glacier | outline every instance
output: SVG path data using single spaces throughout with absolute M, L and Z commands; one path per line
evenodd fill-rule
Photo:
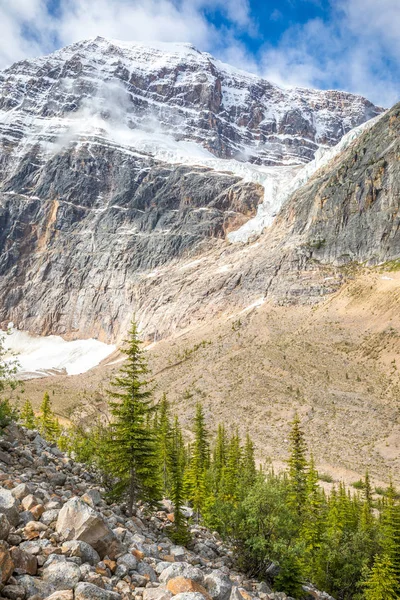
M 42 377 L 52 374 L 64 372 L 68 375 L 75 375 L 83 373 L 98 365 L 116 350 L 116 346 L 107 344 L 94 339 L 67 341 L 57 335 L 45 336 L 36 336 L 9 326 L 8 334 L 4 338 L 6 353 L 5 359 L 10 361 L 16 359 L 18 364 L 17 368 L 20 379 L 26 379 Z

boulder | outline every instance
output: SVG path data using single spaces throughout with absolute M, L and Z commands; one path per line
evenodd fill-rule
M 183 593 L 188 592 L 196 592 L 202 594 L 206 600 L 211 600 L 211 596 L 202 585 L 191 579 L 183 577 L 178 577 L 169 580 L 167 584 L 167 590 L 170 591 L 173 596 Z
M 60 590 L 55 592 L 46 598 L 45 600 L 74 600 L 74 595 L 73 590 Z
M 11 527 L 11 525 L 5 514 L 0 514 L 0 541 L 3 540 L 7 540 Z
M 140 575 L 144 577 L 149 581 L 153 582 L 157 582 L 158 578 L 152 566 L 145 562 L 140 562 L 137 566 L 137 570 Z
M 25 590 L 22 586 L 18 585 L 7 585 L 1 590 L 2 597 L 6 598 L 10 600 L 24 600 L 26 596 L 26 594 Z
M 159 588 L 146 588 L 143 592 L 143 600 L 170 600 L 172 597 L 172 593 L 169 591 L 161 587 L 157 587 Z
M 203 585 L 204 581 L 204 575 L 202 571 L 198 568 L 193 566 L 188 563 L 184 562 L 177 562 L 172 564 L 166 568 L 162 571 L 159 577 L 160 582 L 167 583 L 171 579 L 178 577 L 184 577 L 188 579 L 191 579 Z
M 52 523 L 57 521 L 60 510 L 58 509 L 52 509 L 44 511 L 40 518 L 41 523 L 42 521 L 45 525 L 49 525 Z
M 41 532 L 43 532 L 47 531 L 47 527 L 44 523 L 34 521 L 30 521 L 25 525 L 24 530 L 25 535 L 28 540 L 32 540 L 39 537 Z
M 24 510 L 28 511 L 29 510 L 35 506 L 41 503 L 39 499 L 32 494 L 28 494 L 28 495 L 24 497 L 21 501 L 21 504 Z
M 30 485 L 25 483 L 21 483 L 11 490 L 12 495 L 17 499 L 20 500 L 27 496 L 31 493 L 31 489 L 32 489 Z
M 91 489 L 86 492 L 81 498 L 82 500 L 88 504 L 93 507 L 100 504 L 102 500 L 102 498 L 99 491 L 94 489 Z
M 14 568 L 15 572 L 19 575 L 27 574 L 32 576 L 37 574 L 37 558 L 32 554 L 24 550 L 20 547 L 13 547 L 10 552 L 12 559 L 14 563 Z
M 182 561 L 186 556 L 187 552 L 184 547 L 180 546 L 172 546 L 170 550 L 170 554 L 174 557 L 176 561 Z
M 7 547 L 5 543 L 0 543 L 0 583 L 6 583 L 11 576 L 14 569 L 14 564 L 10 552 Z
M 0 514 L 4 514 L 7 518 L 11 525 L 16 526 L 19 521 L 18 500 L 14 497 L 10 491 L 0 486 Z
M 128 569 L 128 571 L 132 570 L 136 570 L 138 564 L 137 559 L 132 555 L 134 554 L 127 553 L 117 559 L 117 564 L 118 566 L 123 565 Z
M 80 540 L 90 544 L 97 551 L 101 559 L 107 554 L 111 559 L 123 551 L 123 547 L 104 520 L 101 515 L 77 497 L 73 497 L 67 502 L 63 506 L 58 516 L 56 527 L 56 531 L 63 536 L 65 540 Z
M 40 598 L 45 598 L 54 592 L 54 588 L 53 588 L 46 582 L 37 577 L 33 577 L 29 575 L 16 576 L 17 584 L 21 586 L 25 589 L 26 596 L 29 600 L 29 598 L 38 596 Z
M 0 450 L 0 462 L 1 462 L 7 465 L 11 465 L 12 464 L 12 460 L 10 455 L 6 452 L 4 452 Z
M 204 584 L 209 593 L 214 600 L 229 600 L 231 594 L 232 588 L 232 583 L 228 576 L 220 570 L 215 570 L 205 577 Z
M 63 560 L 55 560 L 43 569 L 43 574 L 42 576 L 43 580 L 53 586 L 57 590 L 68 590 L 76 586 L 81 578 L 81 572 L 79 567 L 72 562 L 67 562 L 64 557 L 60 557 L 65 559 Z
M 75 588 L 75 592 L 74 596 L 75 600 L 121 600 L 121 595 L 115 592 L 108 591 L 101 588 L 93 584 L 89 583 L 82 583 L 84 582 L 78 584 Z
M 322 592 L 310 584 L 308 585 L 304 585 L 302 586 L 304 591 L 305 592 L 314 599 L 317 600 L 334 600 L 334 598 L 327 593 L 326 592 Z
M 83 563 L 88 563 L 93 566 L 97 564 L 100 560 L 99 554 L 87 543 L 83 541 L 78 540 L 66 541 L 62 546 L 61 549 L 62 554 L 69 556 L 77 557 L 81 558 Z
M 174 595 L 174 600 L 205 600 L 205 598 L 201 593 L 195 592 L 182 592 L 184 593 L 180 593 L 175 596 Z

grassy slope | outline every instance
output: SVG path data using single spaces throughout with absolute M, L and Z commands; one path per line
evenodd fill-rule
M 158 384 L 158 395 L 165 391 L 185 426 L 189 426 L 196 401 L 203 402 L 211 428 L 219 422 L 236 426 L 244 434 L 248 429 L 256 441 L 259 458 L 270 458 L 278 468 L 286 458 L 288 424 L 296 410 L 301 415 L 309 443 L 321 471 L 352 483 L 368 467 L 377 483 L 384 482 L 390 472 L 400 485 L 400 422 L 399 413 L 400 389 L 400 271 L 396 270 L 362 272 L 337 292 L 315 307 L 278 306 L 267 304 L 233 315 L 228 319 L 214 321 L 176 338 L 162 341 L 149 348 L 149 362 Z M 26 382 L 26 393 L 37 406 L 44 391 L 49 390 L 59 413 L 64 414 L 81 399 L 103 396 L 109 376 L 119 368 L 115 365 L 98 367 L 85 375 L 70 377 L 58 377 Z

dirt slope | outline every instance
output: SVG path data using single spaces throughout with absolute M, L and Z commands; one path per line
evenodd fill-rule
M 149 362 L 158 386 L 157 395 L 166 392 L 185 427 L 189 426 L 196 402 L 202 401 L 211 428 L 220 422 L 237 427 L 243 434 L 248 430 L 256 440 L 259 459 L 271 459 L 277 467 L 282 466 L 287 455 L 288 424 L 297 410 L 301 416 L 308 440 L 320 471 L 352 483 L 368 468 L 377 484 L 386 481 L 390 473 L 400 485 L 400 425 L 399 412 L 400 388 L 400 271 L 372 269 L 352 275 L 342 289 L 315 306 L 279 306 L 265 303 L 208 323 L 190 332 L 153 344 L 148 348 Z M 101 366 L 84 375 L 72 377 L 58 377 L 27 382 L 25 396 L 31 396 L 37 406 L 44 391 L 49 390 L 59 413 L 65 416 L 80 399 L 103 398 L 108 378 L 121 366 L 117 354 L 109 361 L 115 364 Z

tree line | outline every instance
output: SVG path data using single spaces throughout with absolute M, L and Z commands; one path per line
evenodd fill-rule
M 108 424 L 99 418 L 90 427 L 79 425 L 62 428 L 52 410 L 49 395 L 45 395 L 37 416 L 28 400 L 20 410 L 19 420 L 29 428 L 37 428 L 44 437 L 83 462 L 93 465 L 101 475 L 112 499 L 125 500 L 129 515 L 138 499 L 155 506 L 165 496 L 174 504 L 174 522 L 169 533 L 175 542 L 186 544 L 190 538 L 185 505 L 191 506 L 195 520 L 217 531 L 233 545 L 238 566 L 250 575 L 268 581 L 277 589 L 297 598 L 303 597 L 302 584 L 310 582 L 341 600 L 393 600 L 400 597 L 400 508 L 396 491 L 391 481 L 380 500 L 375 498 L 367 472 L 360 491 L 352 492 L 341 482 L 327 494 L 321 486 L 313 458 L 308 451 L 305 434 L 297 415 L 292 422 L 287 470 L 279 474 L 270 468 L 256 466 L 254 443 L 248 433 L 243 440 L 236 430 L 228 431 L 220 424 L 214 436 L 208 428 L 201 404 L 197 404 L 189 439 L 185 439 L 178 416 L 173 415 L 165 395 L 156 404 L 143 349 L 134 322 L 124 348 L 126 360 L 111 385 Z

